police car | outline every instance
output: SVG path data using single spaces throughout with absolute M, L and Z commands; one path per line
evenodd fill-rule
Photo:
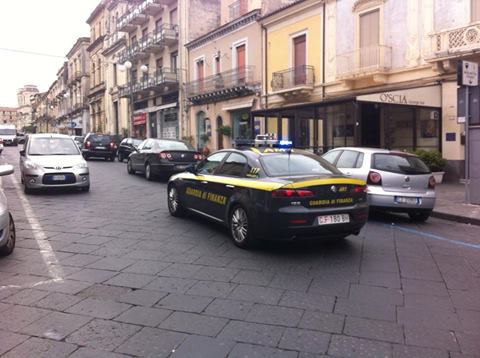
M 236 245 L 245 248 L 262 239 L 291 239 L 305 237 L 332 238 L 343 238 L 351 234 L 358 234 L 368 218 L 368 207 L 366 193 L 366 183 L 362 180 L 347 178 L 332 165 L 320 157 L 307 151 L 285 148 L 262 148 L 254 147 L 222 150 L 215 152 L 199 163 L 188 167 L 186 172 L 180 173 L 171 177 L 168 184 L 168 207 L 171 215 L 178 216 L 191 212 L 227 226 Z

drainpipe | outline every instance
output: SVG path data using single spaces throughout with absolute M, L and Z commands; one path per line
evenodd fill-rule
M 322 100 L 325 99 L 326 90 L 325 89 L 325 56 L 325 51 L 326 47 L 325 43 L 326 37 L 326 4 L 324 0 L 323 5 L 323 15 L 322 13 L 323 18 L 322 23 L 323 21 L 322 40 Z
M 263 59 L 264 63 L 264 81 L 265 85 L 263 86 L 264 88 L 265 103 L 264 106 L 265 111 L 268 110 L 268 41 L 268 36 L 266 27 L 262 24 L 261 26 L 263 34 L 262 49 L 262 53 L 264 53 Z M 267 130 L 267 117 L 265 112 L 264 121 L 265 133 Z

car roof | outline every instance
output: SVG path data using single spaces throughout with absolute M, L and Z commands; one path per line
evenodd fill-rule
M 291 148 L 285 149 L 287 148 L 267 147 L 244 147 L 240 148 L 230 148 L 219 150 L 214 153 L 221 152 L 233 152 L 242 153 L 251 156 L 255 157 L 259 157 L 266 156 L 274 154 L 288 154 L 288 149 L 291 149 L 291 153 L 298 154 L 306 154 L 310 155 L 314 153 L 296 148 Z
M 71 139 L 71 137 L 69 135 L 53 133 L 38 133 L 36 134 L 30 134 L 29 137 L 34 138 L 66 138 Z
M 367 154 L 381 153 L 390 154 L 396 154 L 407 155 L 416 156 L 415 154 L 407 152 L 396 150 L 391 150 L 380 148 L 360 147 L 337 147 L 332 149 L 329 151 L 338 150 L 352 150 L 361 152 Z

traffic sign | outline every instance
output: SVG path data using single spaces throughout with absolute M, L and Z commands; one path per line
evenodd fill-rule
M 470 86 L 478 86 L 478 82 L 479 70 L 478 63 L 469 61 L 460 61 L 461 66 L 460 64 L 461 69 L 459 68 L 461 76 L 459 85 Z

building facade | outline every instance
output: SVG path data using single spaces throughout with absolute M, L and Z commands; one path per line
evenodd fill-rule
M 16 125 L 17 130 L 21 131 L 21 128 L 18 127 L 18 120 L 19 118 L 18 113 L 18 109 L 15 107 L 0 107 L 0 124 Z
M 18 116 L 19 116 L 17 129 L 22 130 L 26 127 L 30 127 L 32 124 L 32 111 L 31 100 L 35 94 L 40 93 L 36 85 L 25 85 L 24 87 L 19 89 L 17 93 L 18 111 Z

